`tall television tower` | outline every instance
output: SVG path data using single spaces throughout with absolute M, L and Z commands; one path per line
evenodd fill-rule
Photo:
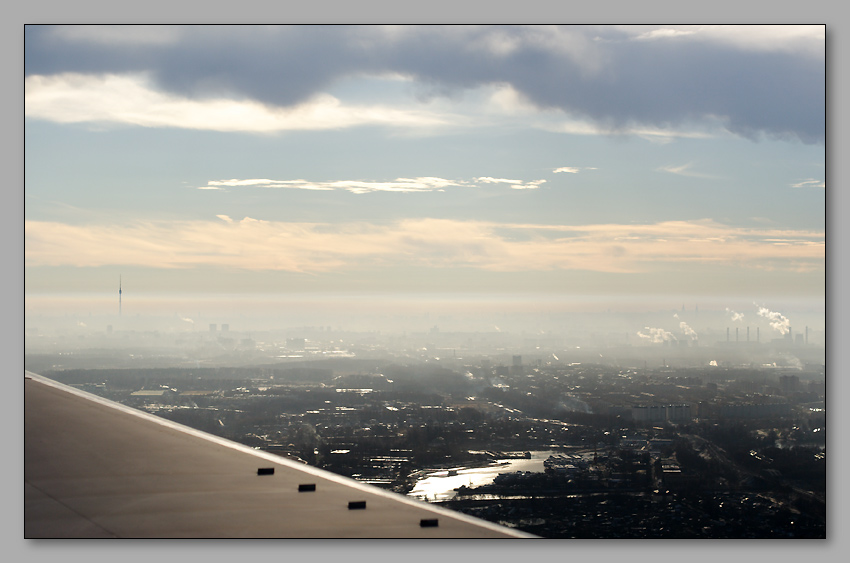
M 119 276 L 119 317 L 121 317 L 122 311 L 122 293 L 121 276 Z

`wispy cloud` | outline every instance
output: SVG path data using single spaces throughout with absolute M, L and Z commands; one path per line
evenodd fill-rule
M 254 188 L 281 189 L 297 189 L 326 191 L 343 190 L 358 194 L 377 192 L 418 192 L 441 191 L 448 187 L 479 187 L 486 184 L 503 184 L 515 189 L 537 189 L 547 180 L 536 180 L 532 181 L 487 177 L 480 177 L 469 180 L 452 180 L 436 177 L 417 177 L 415 178 L 397 178 L 391 181 L 340 180 L 323 182 L 300 179 L 293 180 L 245 179 L 214 180 L 197 189 Z
M 678 38 L 690 36 L 696 33 L 696 29 L 659 28 L 644 32 L 642 32 L 633 38 L 638 41 L 663 39 Z
M 715 176 L 690 170 L 694 163 L 687 163 L 687 164 L 676 166 L 671 165 L 660 167 L 656 170 L 683 176 L 701 178 L 717 178 Z
M 571 173 L 578 173 L 581 169 L 577 167 L 561 167 L 553 170 L 553 173 L 564 173 L 562 172 Z
M 696 264 L 791 271 L 823 270 L 825 251 L 823 232 L 779 231 L 733 228 L 710 221 L 660 223 L 645 225 L 600 224 L 579 226 L 511 224 L 440 219 L 409 219 L 387 224 L 348 223 L 340 224 L 275 222 L 246 217 L 238 221 L 221 214 L 213 221 L 151 222 L 104 225 L 75 225 L 52 222 L 26 221 L 26 266 L 73 266 L 134 265 L 158 268 L 178 268 L 211 265 L 249 270 L 280 270 L 318 273 L 354 267 L 381 267 L 388 264 L 425 266 L 434 268 L 465 267 L 497 272 L 577 270 L 604 272 L 647 272 L 665 264 Z M 780 236 L 792 243 L 779 246 L 768 240 Z
M 573 118 L 554 122 L 550 120 L 534 122 L 534 126 L 547 131 L 575 135 L 602 136 L 632 136 L 639 137 L 657 144 L 668 144 L 679 138 L 699 139 L 704 138 L 710 138 L 722 131 L 721 123 L 714 123 L 708 118 L 708 126 L 714 125 L 715 131 L 704 124 L 698 127 L 682 124 L 677 127 L 656 127 L 631 123 L 625 123 L 595 122 Z
M 791 187 L 796 188 L 825 188 L 825 181 L 821 180 L 813 179 L 808 179 L 797 183 L 791 184 Z
M 543 179 L 530 181 L 511 179 L 487 177 L 479 177 L 474 180 L 478 183 L 485 184 L 495 183 L 493 184 L 505 184 L 509 186 L 513 189 L 537 189 L 547 180 Z
M 569 166 L 565 167 L 560 167 L 553 170 L 553 173 L 569 173 L 576 174 L 583 170 L 597 170 L 597 167 L 574 167 Z

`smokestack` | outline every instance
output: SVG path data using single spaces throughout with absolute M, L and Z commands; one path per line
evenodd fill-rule
M 730 340 L 730 330 L 728 326 L 727 329 L 727 344 Z
M 750 329 L 751 328 L 747 327 L 747 336 L 746 341 L 749 342 L 750 340 Z
M 736 343 L 740 342 L 739 341 L 739 330 L 736 326 Z
M 808 326 L 806 326 L 805 329 L 805 344 L 808 345 Z
M 757 329 L 757 342 L 760 342 L 760 330 L 758 326 Z

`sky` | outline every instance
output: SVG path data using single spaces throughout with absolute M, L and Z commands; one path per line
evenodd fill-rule
M 27 313 L 94 294 L 112 307 L 120 279 L 125 296 L 276 295 L 367 293 L 382 296 L 436 294 L 491 299 L 520 296 L 574 303 L 659 302 L 670 297 L 749 305 L 749 314 L 791 299 L 825 303 L 826 130 L 825 26 L 735 26 L 27 26 L 25 31 L 25 297 Z

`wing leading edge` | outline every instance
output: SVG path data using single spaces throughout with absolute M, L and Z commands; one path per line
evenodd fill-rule
M 271 454 L 228 441 L 26 372 L 25 384 L 25 537 L 216 538 L 502 538 L 535 537 L 524 533 L 415 500 Z

